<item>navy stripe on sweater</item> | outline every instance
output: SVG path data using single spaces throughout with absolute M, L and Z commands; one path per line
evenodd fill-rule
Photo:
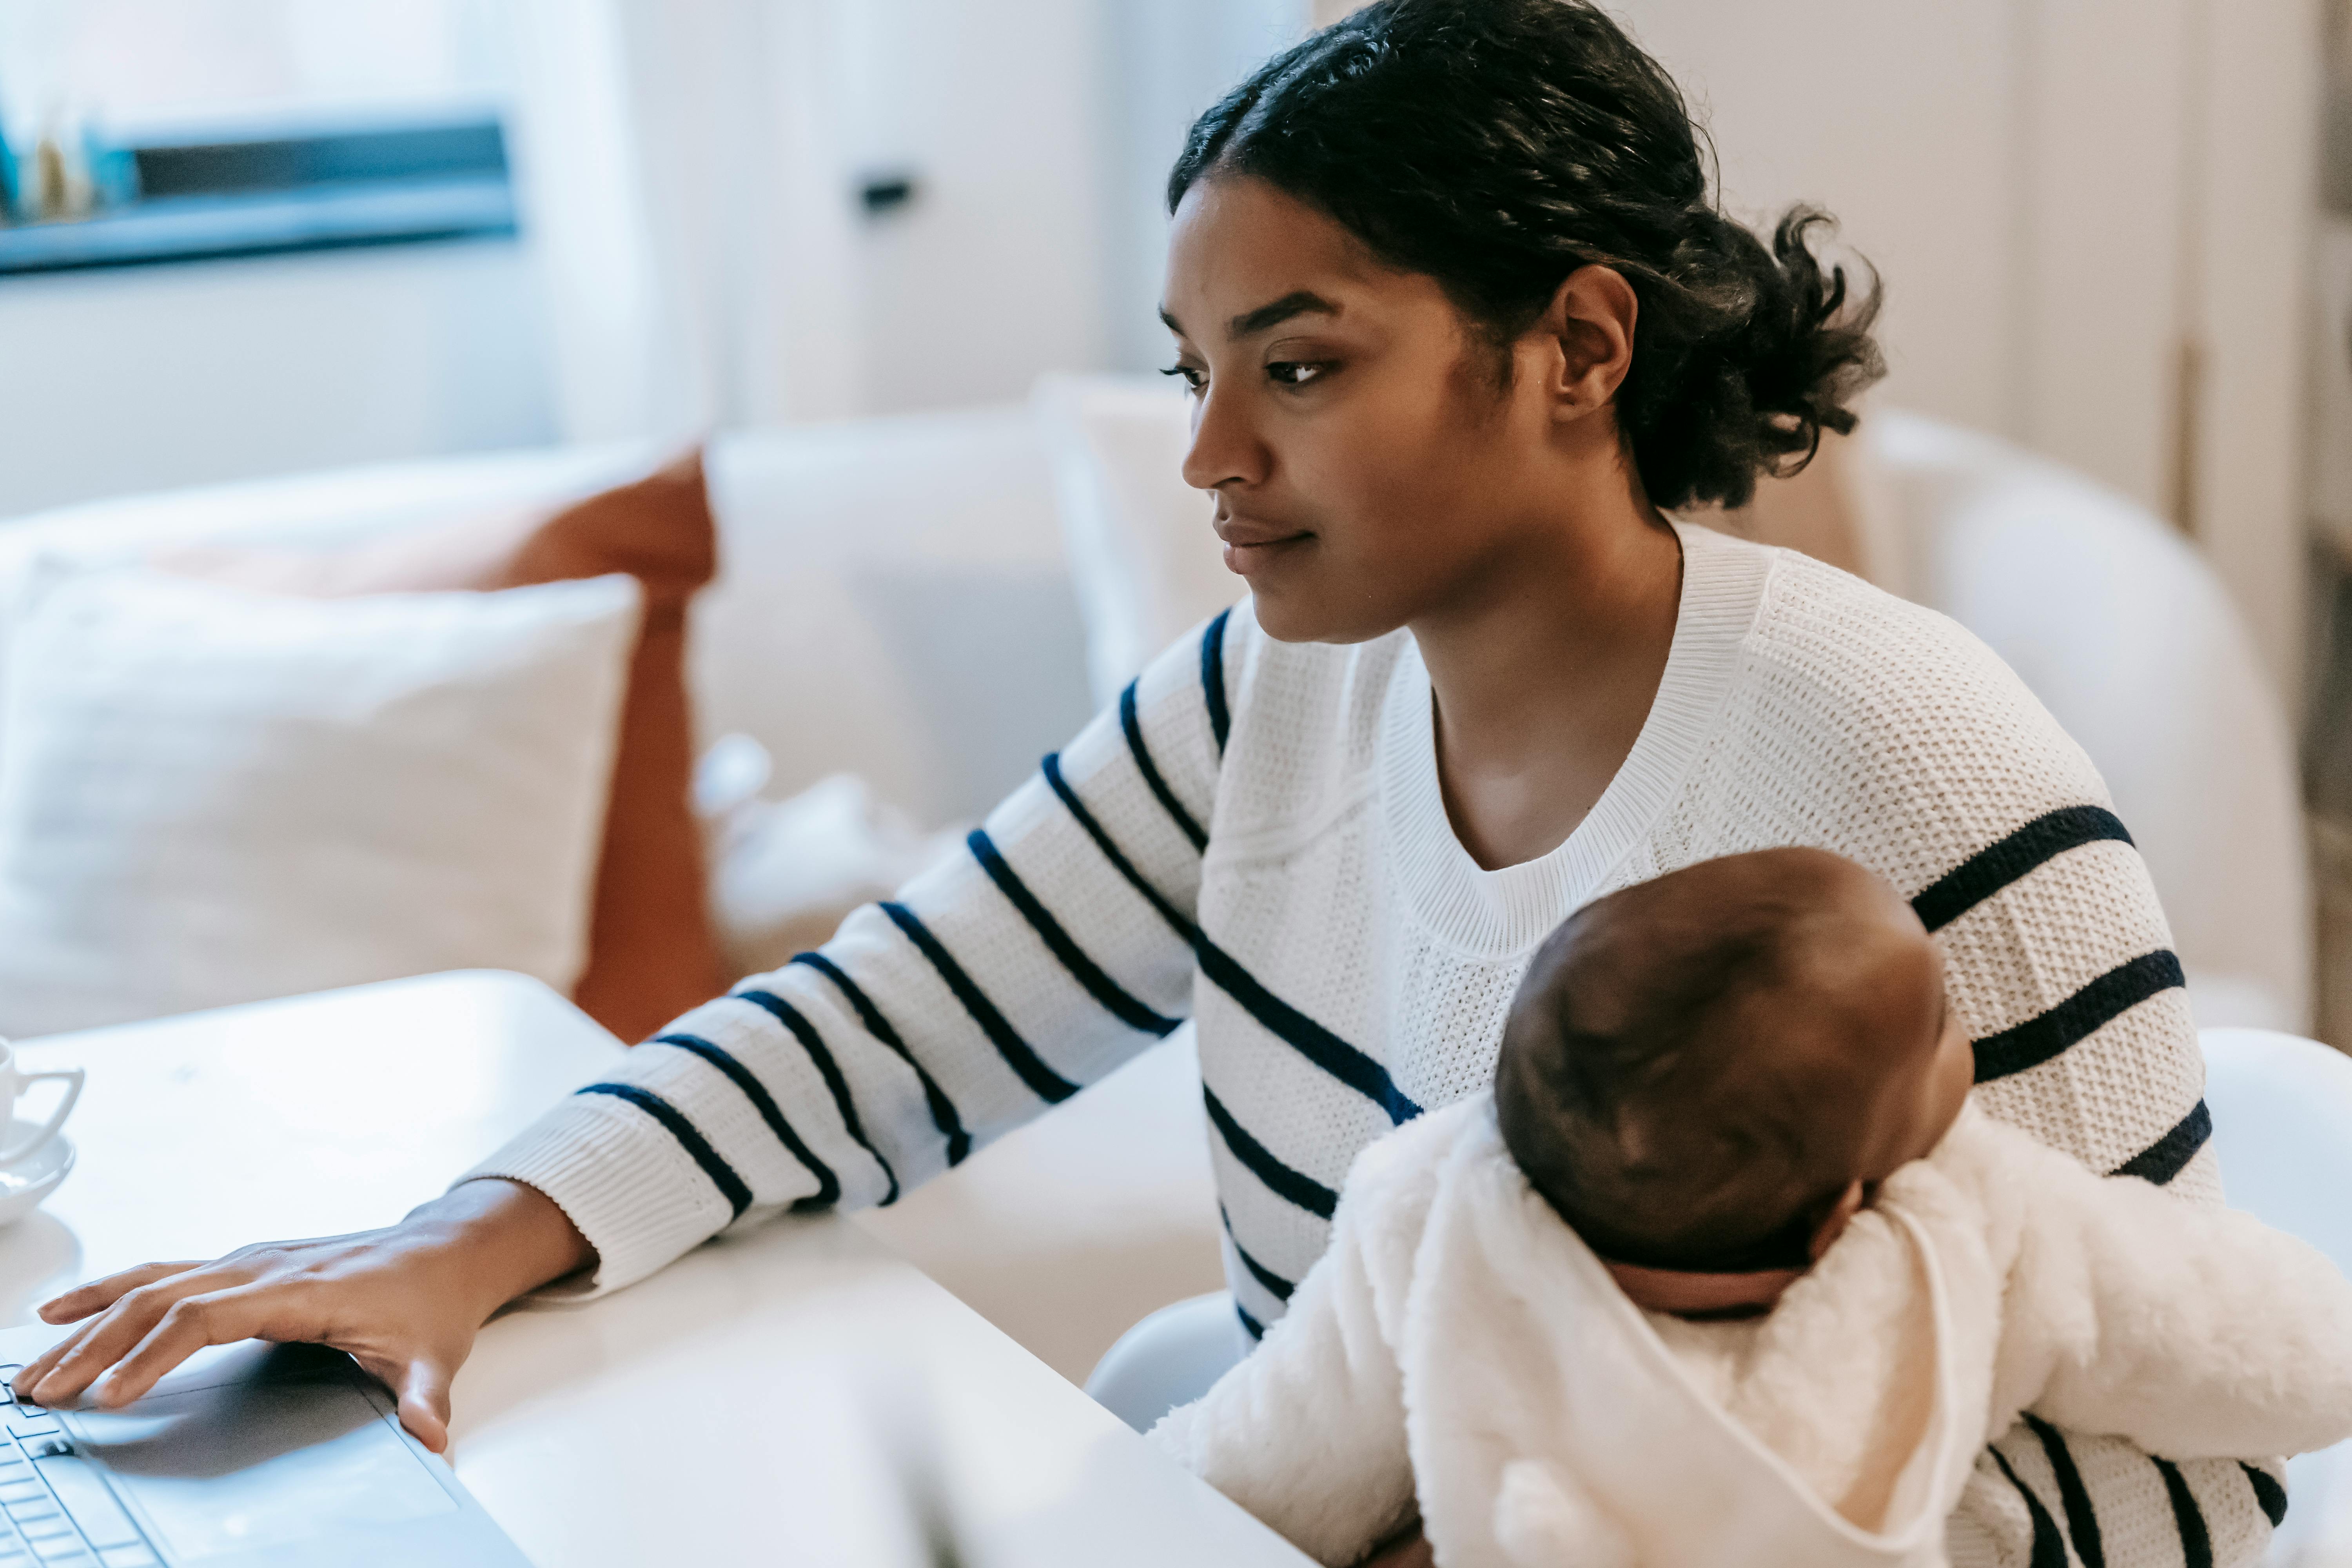
M 2032 1528 L 2030 1568 L 2068 1568 L 2066 1550 L 2054 1521 L 2041 1500 L 2018 1476 L 2006 1457 L 1996 1447 L 1987 1449 L 1999 1468 L 2023 1500 L 2028 1511 Z
M 1974 855 L 1911 900 L 1915 912 L 1932 933 L 2061 854 L 2096 841 L 2134 842 L 2122 822 L 2112 813 L 2101 807 L 2080 805 L 2049 812 Z
M 2284 1524 L 2288 1510 L 2288 1499 L 2284 1489 L 2276 1479 L 2258 1467 L 2240 1461 L 2240 1465 L 2255 1496 L 2258 1505 L 2273 1530 Z
M 782 998 L 766 990 L 752 989 L 734 994 L 737 999 L 752 1003 L 787 1028 L 793 1035 L 818 1070 L 835 1101 L 849 1136 L 872 1157 L 886 1176 L 887 1192 L 879 1206 L 893 1205 L 900 1194 L 900 1184 L 890 1163 L 865 1133 L 849 1085 L 814 1024 Z
M 2201 1098 L 2182 1121 L 2148 1148 L 2124 1163 L 2113 1173 L 2120 1175 L 2138 1176 L 2158 1185 L 2168 1184 L 2209 1141 L 2214 1128 L 2208 1105 Z
M 792 1206 L 796 1212 L 831 1207 L 839 1200 L 840 1187 L 835 1173 L 794 1132 L 763 1084 L 732 1056 L 707 1039 L 688 1034 L 665 1034 L 646 1043 L 672 1046 L 696 1055 L 730 1079 L 750 1100 L 770 1130 L 818 1184 L 818 1192 L 795 1201 Z
M 1048 755 L 1042 765 L 1048 784 L 1107 858 L 1193 951 L 1202 975 L 1248 1012 L 1258 1023 L 1331 1076 L 1376 1102 L 1397 1126 L 1422 1114 L 1423 1108 L 1397 1089 L 1384 1067 L 1272 993 L 1181 912 L 1146 879 L 1076 795 L 1061 773 L 1058 755 Z
M 1078 1086 L 1054 1071 L 1042 1060 L 935 936 L 908 908 L 893 900 L 878 905 L 924 956 L 1011 1068 L 1036 1094 L 1050 1104 L 1060 1102 L 1076 1092 Z
M 984 830 L 975 829 L 968 836 L 967 844 L 979 864 L 1065 968 L 1103 1008 L 1131 1028 L 1163 1038 L 1177 1028 L 1181 1021 L 1158 1013 L 1118 985 L 1080 949 L 1066 930 L 1013 870 Z
M 1975 1041 L 1975 1082 L 1982 1084 L 2021 1072 L 2052 1059 L 2133 1007 L 2162 993 L 2186 985 L 2181 965 L 2173 952 L 2159 949 L 2129 961 L 2100 976 L 2047 1011 L 2011 1028 Z
M 1267 1268 L 1249 1253 L 1238 1240 L 1228 1213 L 1221 1202 L 1219 1211 L 1222 1224 L 1234 1250 L 1248 1273 L 1275 1298 L 1286 1303 L 1296 1289 L 1294 1283 Z
M 1232 608 L 1220 612 L 1204 629 L 1201 653 L 1201 668 L 1204 700 L 1215 743 L 1221 757 L 1225 750 L 1230 730 L 1230 718 L 1224 675 L 1224 641 Z
M 1263 1341 L 1266 1331 L 1264 1326 L 1235 1300 L 1234 1310 L 1241 1325 L 1253 1342 Z
M 1269 1189 L 1297 1206 L 1328 1221 L 1333 1215 L 1339 1196 L 1335 1192 L 1282 1163 L 1235 1121 L 1212 1091 L 1203 1086 L 1203 1099 L 1210 1120 L 1234 1157 Z
M 914 1072 L 920 1085 L 935 1126 L 947 1141 L 947 1163 L 951 1169 L 970 1154 L 972 1140 L 961 1122 L 956 1107 L 865 993 L 838 965 L 817 951 L 796 954 L 790 962 L 811 968 L 829 979 L 857 1015 L 864 1030 L 896 1055 Z
M 751 1205 L 751 1191 L 730 1166 L 680 1112 L 661 1098 L 633 1085 L 600 1081 L 575 1091 L 581 1095 L 594 1094 L 611 1096 L 636 1107 L 666 1130 L 695 1161 L 729 1205 L 733 1217 L 740 1218 Z
M 2210 1531 L 2201 1510 L 2192 1491 L 2178 1467 L 2166 1459 L 2150 1456 L 2150 1460 L 2163 1479 L 2182 1546 L 2184 1568 L 2215 1568 Z
M 2053 1473 L 2065 1517 L 2067 1534 L 2083 1568 L 2105 1568 L 2104 1547 L 2099 1524 L 2085 1486 L 2061 1431 L 2029 1412 L 2021 1417 L 2037 1437 Z
M 1122 691 L 1119 705 L 1121 726 L 1131 755 L 1149 789 L 1196 850 L 1204 850 L 1207 843 L 1207 834 L 1176 797 L 1159 771 L 1142 733 L 1137 704 L 1137 682 L 1131 680 Z

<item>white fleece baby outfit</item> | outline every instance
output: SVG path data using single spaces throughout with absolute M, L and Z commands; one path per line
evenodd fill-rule
M 1966 1563 L 1990 1545 L 1947 1524 L 1975 1466 L 2003 1463 L 1983 1447 L 2024 1415 L 2079 1432 L 2114 1434 L 2171 1459 L 2306 1451 L 2352 1436 L 2352 1287 L 2319 1252 L 2238 1212 L 2187 1206 L 2136 1176 L 2104 1177 L 1969 1106 L 1931 1157 L 1906 1166 L 1767 1316 L 1705 1324 L 1640 1311 L 1517 1171 L 1485 1094 L 1428 1115 L 1366 1151 L 1349 1175 L 1327 1252 L 1255 1354 L 1153 1430 L 1152 1440 L 1322 1563 L 1353 1563 L 1418 1511 L 1441 1568 L 1717 1568 Z

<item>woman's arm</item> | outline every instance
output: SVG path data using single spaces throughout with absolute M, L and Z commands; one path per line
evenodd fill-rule
M 1175 1027 L 1189 1010 L 1193 965 L 1191 926 L 1234 692 L 1252 627 L 1245 609 L 1218 618 L 1159 658 L 1114 707 L 992 814 L 958 856 L 847 922 L 834 942 L 687 1015 L 469 1173 L 447 1198 L 384 1232 L 243 1251 L 213 1266 L 152 1265 L 58 1299 L 54 1321 L 107 1308 L 47 1373 L 42 1392 L 64 1399 L 128 1356 L 133 1368 L 101 1392 L 117 1400 L 147 1384 L 200 1344 L 251 1336 L 389 1347 L 376 1360 L 397 1370 L 419 1357 L 436 1370 L 418 1386 L 443 1389 L 483 1318 L 506 1300 L 569 1273 L 590 1293 L 632 1283 L 747 1215 L 883 1204 L 1111 1069 Z

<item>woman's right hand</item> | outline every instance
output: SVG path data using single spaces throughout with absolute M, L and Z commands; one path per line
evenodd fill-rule
M 594 1252 L 562 1210 L 537 1190 L 508 1180 L 467 1182 L 384 1229 L 340 1237 L 247 1247 L 216 1261 L 151 1263 L 80 1286 L 40 1306 L 44 1321 L 82 1325 L 20 1372 L 13 1385 L 18 1395 L 40 1405 L 65 1405 L 89 1389 L 101 1408 L 128 1405 L 200 1348 L 250 1339 L 324 1344 L 344 1351 L 396 1393 L 402 1424 L 436 1453 L 446 1448 L 450 1384 L 488 1317 L 517 1296 L 595 1263 Z

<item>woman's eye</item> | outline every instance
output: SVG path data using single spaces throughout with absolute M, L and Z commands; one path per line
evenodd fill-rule
M 1190 389 L 1195 392 L 1202 390 L 1204 381 L 1201 372 L 1191 366 L 1180 364 L 1162 369 L 1160 373 L 1164 375 L 1181 378 Z
M 1266 366 L 1268 376 L 1278 384 L 1293 388 L 1304 386 L 1325 377 L 1329 367 L 1322 363 L 1307 362 L 1276 362 Z

